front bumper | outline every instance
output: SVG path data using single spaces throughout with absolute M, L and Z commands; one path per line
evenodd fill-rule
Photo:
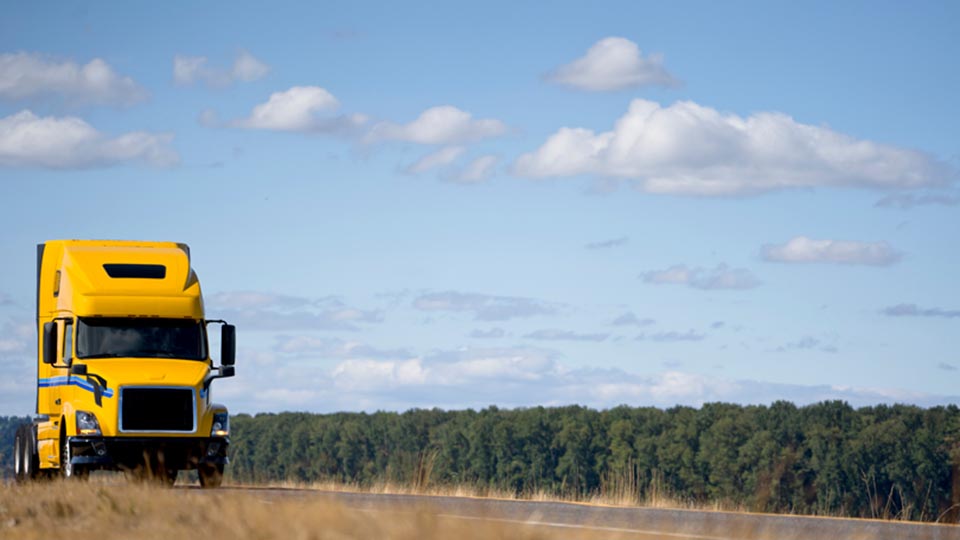
M 162 462 L 168 470 L 196 469 L 199 464 L 209 464 L 226 465 L 229 461 L 227 454 L 229 443 L 229 437 L 192 437 L 188 438 L 172 437 L 70 437 L 67 442 L 70 446 L 70 463 L 92 469 L 134 469 L 145 464 Z

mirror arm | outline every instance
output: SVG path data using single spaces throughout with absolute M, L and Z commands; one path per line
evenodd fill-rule
M 224 368 L 231 368 L 234 366 L 222 366 L 215 368 L 211 368 L 211 370 L 204 379 L 202 384 L 204 389 L 208 389 L 213 380 L 223 378 L 233 377 L 234 373 L 232 369 L 228 369 L 224 372 Z

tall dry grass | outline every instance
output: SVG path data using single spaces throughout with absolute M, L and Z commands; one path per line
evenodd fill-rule
M 579 503 L 604 506 L 742 512 L 749 511 L 741 505 L 727 501 L 714 501 L 706 503 L 671 496 L 661 490 L 653 490 L 646 494 L 630 490 L 605 491 L 582 496 L 564 496 L 552 491 L 545 490 L 517 493 L 511 490 L 483 487 L 466 484 L 451 485 L 429 484 L 409 484 L 386 482 L 378 482 L 369 484 L 347 483 L 334 481 L 308 482 L 281 481 L 257 484 L 230 483 L 226 485 L 237 487 L 297 489 L 336 492 L 357 493 L 482 498 L 547 502 Z
M 12 540 L 70 538 L 172 540 L 186 538 L 245 540 L 289 539 L 293 540 L 352 539 L 413 540 L 451 539 L 464 540 L 578 538 L 612 538 L 609 532 L 572 531 L 542 528 L 521 524 L 458 518 L 440 515 L 425 508 L 416 510 L 398 508 L 373 511 L 349 508 L 320 497 L 294 497 L 272 496 L 263 492 L 205 491 L 181 487 L 172 489 L 149 485 L 92 479 L 88 482 L 68 482 L 56 481 L 17 485 L 11 484 L 0 486 L 0 538 Z

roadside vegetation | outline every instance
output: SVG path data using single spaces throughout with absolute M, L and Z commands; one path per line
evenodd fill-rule
M 404 413 L 268 414 L 233 416 L 228 483 L 290 485 L 366 491 L 487 496 L 637 505 L 945 522 L 957 524 L 960 487 L 955 464 L 960 463 L 960 409 L 954 406 L 925 409 L 904 405 L 854 408 L 843 402 L 828 402 L 802 407 L 781 401 L 769 406 L 744 406 L 714 403 L 699 408 L 677 407 L 669 409 L 622 407 L 600 411 L 576 406 L 503 410 L 493 407 L 478 411 L 412 410 Z M 0 459 L 10 468 L 11 419 L 0 419 Z
M 441 516 L 427 510 L 375 511 L 354 509 L 312 497 L 270 497 L 254 492 L 219 491 L 215 492 L 189 489 L 172 489 L 113 480 L 99 481 L 94 479 L 88 482 L 40 482 L 23 485 L 0 485 L 0 538 L 15 540 L 41 540 L 76 537 L 79 532 L 83 538 L 165 540 L 176 538 L 203 538 L 208 540 L 281 539 L 297 540 L 332 539 L 435 540 L 454 538 L 464 540 L 574 538 L 609 538 L 585 533 L 538 529 L 519 524 L 458 519 Z

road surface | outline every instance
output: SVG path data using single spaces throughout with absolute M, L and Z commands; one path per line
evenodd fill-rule
M 356 493 L 290 489 L 232 487 L 225 490 L 251 493 L 268 501 L 285 497 L 314 498 L 319 502 L 334 502 L 350 508 L 371 512 L 408 511 L 429 512 L 441 519 L 472 521 L 481 520 L 508 523 L 568 533 L 579 531 L 596 536 L 605 532 L 621 538 L 686 540 L 832 540 L 836 539 L 867 540 L 879 539 L 902 540 L 960 540 L 960 526 L 866 520 L 705 511 L 597 506 L 584 504 L 455 497 Z

